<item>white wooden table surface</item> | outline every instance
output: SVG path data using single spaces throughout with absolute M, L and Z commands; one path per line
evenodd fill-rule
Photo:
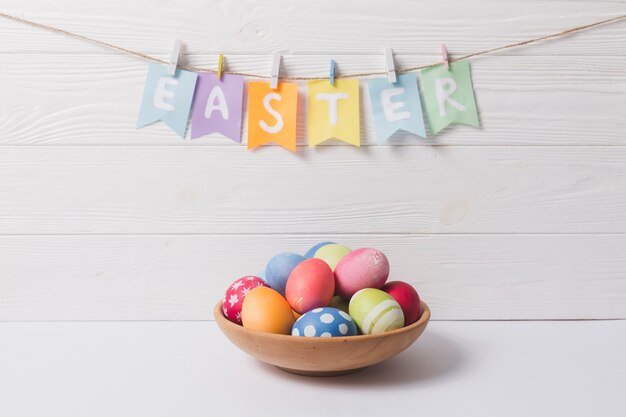
M 120 417 L 271 416 L 430 416 L 569 416 L 623 416 L 626 409 L 626 320 L 609 321 L 467 322 L 431 322 L 423 336 L 409 349 L 386 363 L 349 376 L 333 378 L 310 378 L 291 375 L 254 360 L 235 348 L 219 331 L 215 322 L 0 323 L 0 415 L 4 417 Z

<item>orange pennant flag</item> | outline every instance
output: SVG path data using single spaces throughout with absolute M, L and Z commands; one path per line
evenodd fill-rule
M 249 82 L 248 87 L 248 149 L 253 149 L 266 143 L 273 142 L 286 148 L 293 152 L 296 152 L 296 128 L 298 93 L 298 83 L 279 83 L 277 89 L 271 89 L 268 82 Z

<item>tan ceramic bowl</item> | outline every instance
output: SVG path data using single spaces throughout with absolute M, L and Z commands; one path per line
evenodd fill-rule
M 343 337 L 319 338 L 298 337 L 261 332 L 248 329 L 229 321 L 223 314 L 221 301 L 215 306 L 214 315 L 218 325 L 227 338 L 240 349 L 257 359 L 276 366 L 285 371 L 302 375 L 317 376 L 330 376 L 351 373 L 386 360 L 408 348 L 423 332 L 430 318 L 430 310 L 424 302 L 421 317 L 413 324 L 400 329 L 381 334 Z

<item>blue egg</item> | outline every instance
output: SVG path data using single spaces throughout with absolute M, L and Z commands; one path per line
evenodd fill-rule
M 338 309 L 331 307 L 323 307 L 314 309 L 302 315 L 294 324 L 291 331 L 292 336 L 317 337 L 340 337 L 357 335 L 357 326 L 353 319 L 346 313 Z
M 317 250 L 323 246 L 330 244 L 334 244 L 336 242 L 325 241 L 327 242 L 322 242 L 318 243 L 312 247 L 305 253 L 304 257 L 308 259 L 313 258 Z
M 267 282 L 266 277 L 265 270 L 261 270 L 263 271 L 260 271 L 254 275 L 262 279 Z
M 285 294 L 285 289 L 287 280 L 292 270 L 301 262 L 306 259 L 302 256 L 295 253 L 284 252 L 276 255 L 270 259 L 265 270 L 265 279 L 269 286 L 284 296 Z

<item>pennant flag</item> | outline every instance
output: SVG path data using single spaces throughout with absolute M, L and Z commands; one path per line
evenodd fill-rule
M 296 123 L 297 117 L 298 87 L 297 83 L 278 83 L 277 89 L 271 89 L 268 82 L 250 82 L 248 86 L 248 149 L 253 149 L 268 142 L 274 142 L 294 152 L 296 151 Z
M 378 143 L 382 144 L 397 131 L 401 129 L 426 139 L 424 122 L 416 75 L 408 73 L 397 76 L 397 82 L 392 84 L 385 78 L 372 79 L 368 83 L 368 89 L 375 122 Z
M 159 64 L 150 64 L 146 80 L 139 114 L 137 122 L 138 129 L 154 122 L 161 120 L 173 130 L 182 138 L 184 138 L 189 114 L 192 102 L 197 76 L 194 72 L 177 69 L 174 77 L 167 74 L 167 66 Z
M 191 123 L 191 140 L 215 132 L 220 133 L 236 142 L 241 142 L 241 130 L 244 82 L 244 78 L 236 75 L 223 74 L 220 81 L 216 74 L 200 73 L 198 77 L 194 96 Z
M 359 82 L 355 79 L 337 79 L 332 86 L 328 80 L 312 80 L 308 82 L 308 136 L 309 146 L 314 146 L 331 138 L 337 139 L 351 144 L 355 146 L 360 146 L 359 107 Z
M 443 64 L 427 68 L 421 71 L 421 77 L 424 94 L 425 106 L 431 131 L 434 135 L 452 123 L 459 123 L 479 127 L 478 114 L 473 91 L 469 62 L 465 61 L 458 61 L 449 63 L 450 70 L 446 70 Z

